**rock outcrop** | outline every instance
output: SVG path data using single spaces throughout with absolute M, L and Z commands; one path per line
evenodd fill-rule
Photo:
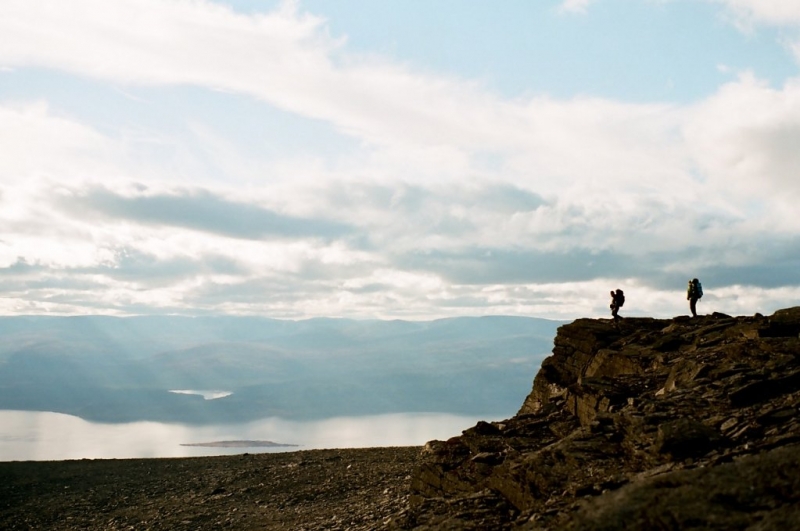
M 447 441 L 431 441 L 424 448 L 422 462 L 412 477 L 412 505 L 405 527 L 417 529 L 571 529 L 575 530 L 648 529 L 789 529 L 800 525 L 800 307 L 778 311 L 773 316 L 731 317 L 723 314 L 667 320 L 631 317 L 620 321 L 581 319 L 559 328 L 552 355 L 545 360 L 517 416 L 502 422 L 482 422 Z

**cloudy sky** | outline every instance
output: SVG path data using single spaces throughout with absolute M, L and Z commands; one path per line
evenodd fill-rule
M 335 317 L 424 319 L 460 315 L 508 314 L 558 318 L 607 315 L 608 290 L 619 287 L 628 295 L 623 315 L 669 316 L 687 313 L 685 282 L 696 275 L 706 287 L 700 310 L 750 315 L 800 303 L 800 2 L 793 0 L 305 0 L 1 0 L 0 5 L 0 314 L 254 314 L 280 318 Z

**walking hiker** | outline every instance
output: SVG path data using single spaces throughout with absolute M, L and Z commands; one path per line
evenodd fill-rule
M 687 291 L 687 298 L 690 302 L 690 309 L 693 317 L 697 317 L 696 308 L 696 304 L 699 299 L 702 298 L 703 294 L 702 286 L 698 279 L 696 278 L 689 281 Z
M 615 322 L 621 318 L 618 314 L 619 309 L 623 306 L 625 299 L 623 291 L 620 289 L 616 289 L 616 291 L 610 291 L 611 299 L 612 297 L 610 307 L 612 316 Z

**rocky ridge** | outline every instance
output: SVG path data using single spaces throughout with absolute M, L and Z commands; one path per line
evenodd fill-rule
M 800 306 L 779 311 L 770 316 L 734 317 L 722 314 L 676 319 L 627 318 L 620 321 L 580 319 L 559 328 L 552 355 L 545 360 L 517 416 L 502 422 L 481 422 L 451 440 L 428 442 L 411 481 L 411 508 L 401 526 L 407 529 L 518 529 L 522 530 L 701 529 L 791 529 L 800 524 Z

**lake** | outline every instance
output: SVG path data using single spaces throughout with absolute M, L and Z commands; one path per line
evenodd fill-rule
M 457 435 L 480 420 L 497 420 L 484 415 L 474 417 L 435 413 L 411 413 L 335 418 L 312 421 L 290 421 L 273 417 L 243 424 L 201 426 L 147 422 L 112 424 L 90 422 L 74 416 L 56 413 L 0 410 L 0 461 L 35 460 L 63 460 L 72 459 L 186 457 L 331 448 L 354 448 L 384 446 L 417 446 L 434 439 L 444 440 Z M 269 441 L 298 446 L 273 448 L 257 447 L 239 447 L 231 448 L 181 445 L 216 442 L 221 441 Z

